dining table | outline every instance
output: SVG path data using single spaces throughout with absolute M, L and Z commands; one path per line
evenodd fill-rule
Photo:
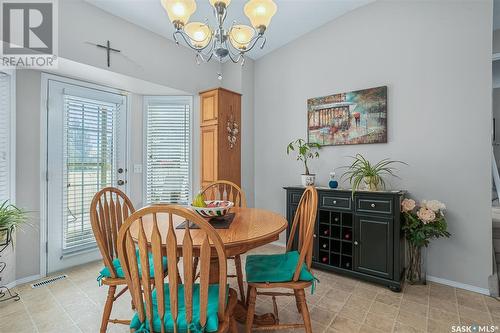
M 226 256 L 230 257 L 244 254 L 251 250 L 273 242 L 278 240 L 280 234 L 287 228 L 288 224 L 287 220 L 280 214 L 268 210 L 257 208 L 252 208 L 232 207 L 229 213 L 234 213 L 234 217 L 228 228 L 215 229 L 222 241 L 225 248 Z M 181 224 L 185 223 L 185 219 L 174 215 L 173 220 L 179 251 L 182 247 L 182 242 L 185 230 L 176 228 Z M 254 323 L 262 325 L 273 325 L 276 319 L 272 313 L 255 315 Z M 204 238 L 204 233 L 199 230 L 190 228 L 191 237 L 192 237 L 194 250 L 201 245 Z M 239 301 L 235 310 L 235 316 L 238 321 L 242 323 L 246 322 L 246 304 Z M 218 262 L 215 257 L 211 260 L 210 271 L 210 283 L 218 283 L 218 275 L 219 271 Z M 162 219 L 158 213 L 158 229 L 163 240 L 166 236 L 168 231 L 169 223 L 167 218 Z M 153 221 L 151 216 L 144 216 L 142 222 L 145 234 L 149 236 L 153 227 Z M 133 238 L 137 237 L 139 228 L 137 224 L 131 226 L 130 231 Z

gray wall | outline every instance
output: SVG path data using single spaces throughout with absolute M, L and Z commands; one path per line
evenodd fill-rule
M 40 88 L 40 72 L 29 70 L 17 70 L 16 75 L 16 192 L 16 204 L 32 213 L 30 215 L 33 228 L 26 228 L 22 231 L 17 233 L 16 250 L 16 279 L 39 274 L 40 245 L 39 241 L 40 183 L 41 176 L 40 163 Z
M 371 160 L 390 158 L 406 161 L 410 166 L 400 168 L 401 181 L 392 180 L 392 187 L 408 189 L 412 197 L 419 199 L 439 199 L 446 203 L 451 239 L 433 241 L 428 252 L 428 275 L 486 289 L 487 279 L 491 271 L 492 232 L 491 228 L 491 102 L 492 6 L 490 1 L 451 2 L 447 1 L 378 1 L 347 14 L 255 62 L 255 119 L 260 120 L 255 125 L 255 205 L 285 214 L 284 186 L 300 183 L 301 166 L 285 154 L 286 144 L 293 139 L 306 136 L 306 102 L 308 98 L 383 85 L 388 85 L 388 144 L 326 147 L 321 151 L 321 159 L 312 164 L 312 170 L 317 173 L 319 185 L 326 185 L 329 171 L 349 163 L 347 157 L 360 152 Z
M 251 59 L 246 59 L 244 66 L 230 62 L 226 62 L 222 67 L 223 78 L 222 83 L 223 87 L 242 94 L 242 121 L 243 126 L 240 138 L 241 138 L 242 159 L 241 164 L 241 185 L 245 192 L 247 199 L 247 203 L 249 207 L 254 207 L 254 115 L 254 61 Z

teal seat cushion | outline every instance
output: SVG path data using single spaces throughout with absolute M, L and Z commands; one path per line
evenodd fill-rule
M 217 332 L 219 323 L 218 314 L 218 307 L 219 285 L 209 285 L 208 294 L 207 319 L 205 327 L 200 326 L 200 284 L 193 284 L 193 307 L 192 322 L 188 325 L 186 319 L 186 310 L 184 298 L 184 285 L 178 285 L 178 307 L 177 332 L 187 332 L 189 325 L 190 332 L 194 333 L 211 332 Z M 130 324 L 130 328 L 135 330 L 136 333 L 146 333 L 161 332 L 161 320 L 158 314 L 158 304 L 156 290 L 155 288 L 152 293 L 153 313 L 153 329 L 152 331 L 148 322 L 141 323 L 137 312 L 133 317 Z M 170 302 L 169 285 L 167 282 L 164 286 L 165 312 L 164 320 L 166 332 L 174 332 L 174 321 L 170 309 Z
M 115 258 L 112 262 L 116 273 L 118 278 L 125 278 L 124 272 L 119 259 Z M 152 253 L 148 253 L 149 269 L 150 273 L 150 277 L 154 277 L 154 266 L 153 257 Z M 111 278 L 111 273 L 108 267 L 104 267 L 100 272 L 100 276 L 98 277 L 98 281 L 104 277 Z M 141 270 L 139 251 L 140 250 L 136 249 L 136 253 L 138 265 L 139 274 L 142 274 L 142 268 Z M 163 266 L 166 272 L 167 266 L 167 257 L 162 257 Z
M 292 281 L 299 258 L 299 254 L 298 251 L 291 251 L 283 254 L 261 255 L 248 255 L 246 259 L 246 265 L 245 267 L 247 280 L 248 282 L 259 283 L 288 282 Z M 309 281 L 313 282 L 316 280 L 304 263 L 300 273 L 299 280 L 304 281 Z

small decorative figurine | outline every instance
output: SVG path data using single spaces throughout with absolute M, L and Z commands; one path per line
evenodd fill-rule
M 335 172 L 331 172 L 329 178 L 329 187 L 333 189 L 337 188 L 338 186 L 338 182 L 339 181 L 335 180 L 335 174 L 336 176 Z

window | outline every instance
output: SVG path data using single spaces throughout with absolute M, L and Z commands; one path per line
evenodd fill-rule
M 145 203 L 161 202 L 187 204 L 191 195 L 191 113 L 192 97 L 176 97 L 164 96 L 162 97 L 144 97 L 146 130 L 145 137 L 146 144 L 145 159 Z
M 15 125 L 13 108 L 14 98 L 14 84 L 13 73 L 11 74 L 0 71 L 0 203 L 8 199 L 10 203 L 15 203 L 14 192 L 15 181 L 14 176 L 14 165 L 15 159 L 13 143 Z
M 118 117 L 117 116 L 120 112 L 121 104 L 97 100 L 66 94 L 64 98 L 65 117 L 65 143 L 63 151 L 66 171 L 65 176 L 64 197 L 66 206 L 64 222 L 64 241 L 63 250 L 69 250 L 95 243 L 88 212 L 93 195 L 101 189 L 116 184 L 116 166 L 115 141 Z

